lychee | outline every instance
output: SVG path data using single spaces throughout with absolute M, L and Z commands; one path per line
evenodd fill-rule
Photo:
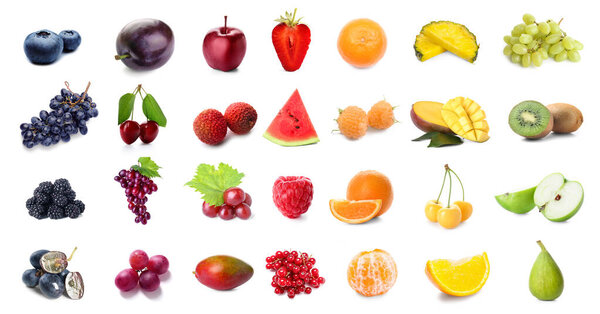
M 230 105 L 226 110 L 224 116 L 228 126 L 231 130 L 233 132 L 237 134 L 248 134 L 255 124 L 257 120 L 257 113 L 255 109 L 250 105 L 246 103 L 242 102 L 237 102 Z
M 218 110 L 212 109 L 206 109 L 199 114 L 195 119 L 193 125 L 194 131 L 197 137 L 203 142 L 210 145 L 216 145 L 221 143 L 225 139 L 227 132 L 227 123 L 223 115 Z

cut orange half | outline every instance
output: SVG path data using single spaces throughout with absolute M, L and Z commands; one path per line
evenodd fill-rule
M 381 209 L 382 204 L 382 200 L 378 199 L 374 200 L 363 200 L 353 201 L 337 199 L 331 199 L 329 205 L 330 205 L 330 209 L 334 217 L 341 221 L 352 224 L 357 224 L 366 222 L 377 216 Z
M 484 251 L 482 254 L 471 257 L 464 258 L 460 260 L 456 261 L 444 259 L 432 260 L 427 262 L 425 271 L 429 279 L 438 289 L 447 294 L 454 296 L 466 296 L 474 294 L 480 290 L 484 285 L 489 275 L 490 268 L 487 255 Z

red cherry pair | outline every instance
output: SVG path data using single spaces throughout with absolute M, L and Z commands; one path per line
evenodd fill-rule
M 140 125 L 135 121 L 131 120 L 127 120 L 120 125 L 120 134 L 122 139 L 125 143 L 129 145 L 135 142 L 139 137 L 142 142 L 146 144 L 153 142 L 156 138 L 158 134 L 159 130 L 159 125 L 154 121 L 150 120 Z

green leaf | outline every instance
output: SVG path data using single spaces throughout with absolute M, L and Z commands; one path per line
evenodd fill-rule
M 166 127 L 167 120 L 160 107 L 154 97 L 150 94 L 146 94 L 143 100 L 143 105 L 142 107 L 144 115 L 148 118 L 146 119 L 154 121 L 161 127 Z
M 417 141 L 430 140 L 428 147 L 441 147 L 455 145 L 459 145 L 463 143 L 463 139 L 455 135 L 438 132 L 428 132 L 420 137 L 413 140 L 413 141 Z
M 223 196 L 223 192 L 228 189 L 239 185 L 244 175 L 225 163 L 220 163 L 217 170 L 213 165 L 205 164 L 200 164 L 197 168 L 195 177 L 185 184 L 203 195 L 202 199 L 211 205 L 215 206 L 219 206 L 224 203 Z
M 140 157 L 138 160 L 138 165 L 133 165 L 132 168 L 137 171 L 141 173 L 143 175 L 150 178 L 159 177 L 160 177 L 160 175 L 157 170 L 161 168 L 161 167 L 156 164 L 150 157 Z
M 120 125 L 130 117 L 133 111 L 135 99 L 135 95 L 131 93 L 127 93 L 122 96 L 119 100 L 118 120 L 118 124 Z

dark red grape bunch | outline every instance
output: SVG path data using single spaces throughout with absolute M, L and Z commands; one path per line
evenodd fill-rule
M 147 196 L 157 191 L 158 187 L 151 178 L 160 177 L 157 171 L 160 167 L 149 158 L 151 157 L 140 157 L 137 165 L 133 165 L 129 170 L 122 169 L 114 179 L 116 182 L 120 183 L 121 187 L 125 189 L 125 194 L 127 198 L 128 208 L 136 215 L 135 222 L 145 225 L 151 217 L 150 213 L 147 210 L 146 204 L 148 200 Z
M 161 255 L 156 255 L 149 258 L 146 252 L 142 250 L 136 250 L 131 253 L 129 259 L 130 267 L 118 273 L 115 279 L 115 284 L 118 289 L 125 292 L 132 290 L 139 285 L 142 290 L 150 292 L 157 290 L 160 286 L 160 280 L 159 276 L 168 272 L 169 262 L 165 256 Z
M 272 278 L 272 287 L 275 287 L 274 292 L 279 295 L 286 293 L 289 298 L 293 298 L 297 295 L 303 293 L 308 294 L 312 293 L 313 288 L 318 288 L 325 283 L 325 278 L 320 276 L 319 270 L 314 267 L 316 263 L 316 259 L 310 256 L 306 253 L 299 253 L 296 251 L 277 251 L 275 254 L 266 258 L 266 269 L 270 270 L 276 273 Z
M 26 207 L 30 215 L 37 219 L 41 219 L 48 218 L 52 219 L 73 218 L 77 218 L 85 211 L 85 204 L 81 201 L 76 199 L 76 192 L 72 189 L 68 179 L 61 178 L 54 181 L 54 183 L 48 181 L 40 183 L 34 191 L 33 196 L 26 201 Z

